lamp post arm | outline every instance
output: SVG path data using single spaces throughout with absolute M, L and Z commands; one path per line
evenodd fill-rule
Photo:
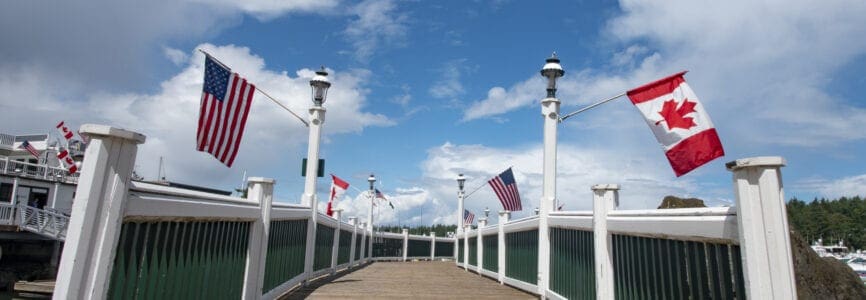
M 615 96 L 596 103 L 590 105 L 580 109 L 577 111 L 570 113 L 559 118 L 560 123 L 566 119 L 570 117 L 588 110 L 603 104 L 621 97 L 626 95 L 625 91 L 622 93 Z

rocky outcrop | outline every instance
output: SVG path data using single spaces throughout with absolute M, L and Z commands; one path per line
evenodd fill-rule
M 662 202 L 657 209 L 683 208 L 706 207 L 703 200 L 695 198 L 681 198 L 674 196 L 669 195 L 665 196 Z
M 795 271 L 798 299 L 866 299 L 866 286 L 849 266 L 831 257 L 820 258 L 810 247 L 808 243 L 797 232 L 792 231 L 790 236 L 793 255 L 793 263 Z

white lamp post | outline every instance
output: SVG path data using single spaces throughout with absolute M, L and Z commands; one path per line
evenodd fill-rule
M 310 81 L 313 105 L 309 110 L 310 117 L 307 162 L 304 191 L 300 204 L 311 208 L 311 214 L 307 228 L 307 235 L 305 269 L 304 268 L 307 280 L 312 273 L 313 258 L 318 209 L 318 201 L 316 193 L 317 176 L 318 172 L 319 149 L 321 134 L 321 127 L 325 120 L 325 115 L 326 109 L 322 106 L 326 99 L 328 89 L 331 85 L 327 78 L 328 74 L 323 66 Z
M 556 162 L 557 128 L 560 110 L 560 102 L 556 97 L 556 80 L 564 75 L 564 71 L 560 65 L 560 61 L 554 52 L 551 57 L 547 59 L 545 64 L 540 72 L 548 81 L 546 98 L 541 101 L 542 107 L 541 112 L 544 119 L 544 147 L 543 170 L 543 193 L 539 205 L 539 229 L 538 233 L 539 239 L 538 284 L 539 293 L 544 297 L 549 287 L 550 238 L 549 238 L 548 215 L 553 208 L 556 200 Z
M 369 229 L 370 236 L 369 243 L 369 247 L 370 251 L 369 251 L 368 255 L 372 260 L 373 256 L 372 254 L 373 252 L 373 242 L 374 238 L 373 221 L 374 214 L 373 213 L 374 199 L 375 201 L 374 185 L 376 178 L 372 173 L 368 178 L 369 186 L 370 204 L 369 217 L 368 219 L 370 224 Z
M 457 180 L 458 184 L 458 227 L 458 232 L 464 232 L 464 217 L 463 217 L 465 209 L 464 206 L 464 201 L 465 195 L 464 186 L 466 179 L 462 173 L 457 176 L 456 180 Z

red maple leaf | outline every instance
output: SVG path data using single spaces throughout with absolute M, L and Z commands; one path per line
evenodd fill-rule
M 662 110 L 658 113 L 664 118 L 663 122 L 667 122 L 668 130 L 675 128 L 681 128 L 687 130 L 696 125 L 692 117 L 684 117 L 690 113 L 695 112 L 694 108 L 697 103 L 688 101 L 688 99 L 684 99 L 683 103 L 678 108 L 676 103 L 672 98 L 671 100 L 665 101 Z M 662 121 L 657 121 L 656 125 L 662 122 Z

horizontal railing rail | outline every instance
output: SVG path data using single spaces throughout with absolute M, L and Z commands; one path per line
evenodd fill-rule
M 39 164 L 13 160 L 8 157 L 2 157 L 0 160 L 0 174 L 4 174 L 14 176 L 18 176 L 28 178 L 39 179 L 73 184 L 77 183 L 80 173 L 77 172 L 70 174 L 66 168 L 48 166 L 47 164 Z

